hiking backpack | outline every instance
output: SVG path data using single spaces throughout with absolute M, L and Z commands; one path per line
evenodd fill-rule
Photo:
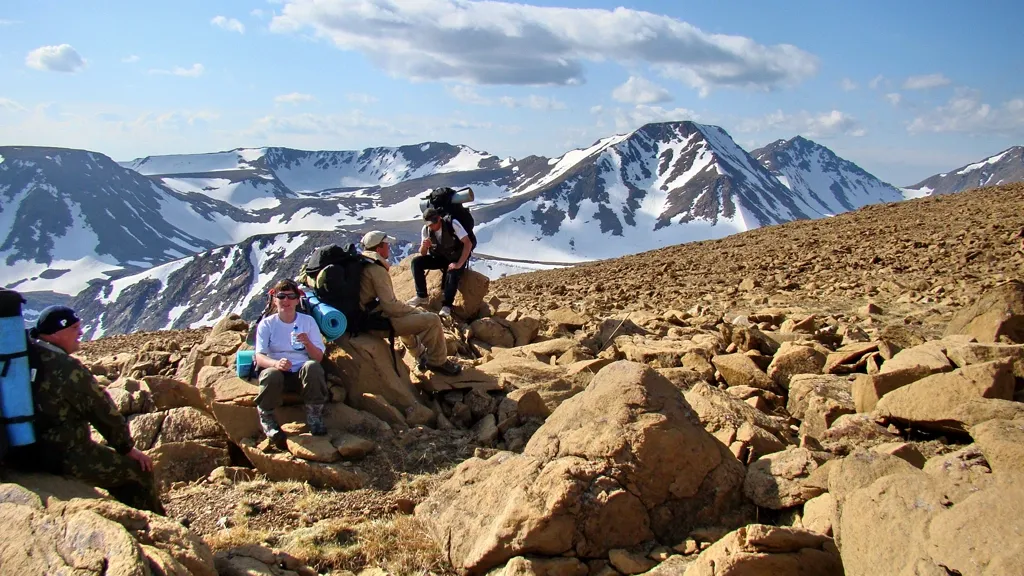
M 334 307 L 345 315 L 347 322 L 345 332 L 352 335 L 371 330 L 391 331 L 390 321 L 382 316 L 380 311 L 374 311 L 377 303 L 372 303 L 365 311 L 360 305 L 360 287 L 363 268 L 368 265 L 375 265 L 372 261 L 360 254 L 353 243 L 345 249 L 335 245 L 322 246 L 314 250 L 303 265 L 299 274 L 299 282 L 313 290 L 316 296 L 322 303 Z
M 466 231 L 472 243 L 474 250 L 477 245 L 477 240 L 473 229 L 475 224 L 474 219 L 470 211 L 463 203 L 456 201 L 454 197 L 459 191 L 449 187 L 443 187 L 432 190 L 426 201 L 426 206 L 435 208 L 445 216 L 449 216 L 460 223 Z M 472 195 L 471 189 L 463 189 L 469 190 Z
M 10 448 L 35 444 L 34 415 L 34 388 L 41 375 L 39 354 L 25 329 L 22 308 L 25 301 L 22 295 L 16 291 L 0 288 L 0 462 L 6 457 Z

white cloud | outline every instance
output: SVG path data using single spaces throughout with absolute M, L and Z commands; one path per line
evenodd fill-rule
M 234 18 L 229 18 L 219 15 L 211 19 L 210 23 L 225 30 L 239 33 L 240 34 L 244 34 L 245 30 L 245 26 L 238 20 Z
M 27 108 L 15 101 L 7 98 L 0 97 L 0 109 L 6 110 L 10 112 L 28 112 Z
M 92 150 L 123 159 L 149 154 L 179 152 L 183 150 L 206 151 L 210 149 L 226 149 L 239 146 L 236 132 L 225 137 L 215 129 L 219 114 L 213 110 L 153 110 L 127 109 L 123 106 L 67 105 L 60 106 L 44 103 L 32 105 L 31 109 L 19 114 L 11 121 L 4 124 L 4 138 L 20 144 L 62 147 Z
M 1024 136 L 1024 98 L 1013 99 L 996 106 L 983 102 L 980 93 L 976 90 L 962 88 L 956 90 L 953 96 L 945 105 L 937 107 L 913 120 L 908 124 L 907 129 L 911 134 L 932 133 L 962 133 L 980 135 L 991 134 L 1016 136 Z
M 843 78 L 841 82 L 840 81 L 840 86 L 842 90 L 847 92 L 854 91 L 858 89 L 858 84 L 852 80 L 848 78 Z
M 62 72 L 74 72 L 85 66 L 86 62 L 70 44 L 62 44 L 55 46 L 43 46 L 29 52 L 25 61 L 27 66 L 38 70 Z
M 377 102 L 378 98 L 372 95 L 363 93 L 347 93 L 346 98 L 351 102 L 366 105 L 372 104 Z
M 305 136 L 318 135 L 349 135 L 365 131 L 393 135 L 400 135 L 404 132 L 392 122 L 366 116 L 357 110 L 343 114 L 321 115 L 309 113 L 285 116 L 267 115 L 256 120 L 247 132 L 268 139 L 272 134 Z
M 870 89 L 875 90 L 879 89 L 885 81 L 885 77 L 883 75 L 879 75 L 875 77 L 870 81 L 869 80 L 869 85 Z
M 261 9 L 257 8 L 258 9 L 253 9 L 250 13 L 251 16 L 258 19 L 262 19 L 265 15 L 265 11 Z
M 121 59 L 121 62 L 124 63 L 130 64 L 139 62 L 141 59 L 139 56 L 135 55 L 130 55 Z
M 658 122 L 687 121 L 699 121 L 699 115 L 694 111 L 684 108 L 677 108 L 669 109 L 658 106 L 637 105 L 632 107 L 620 108 L 598 111 L 598 114 L 608 114 L 615 127 L 616 132 L 623 133 L 632 131 L 646 124 Z
M 316 35 L 331 40 L 338 48 L 363 52 L 375 65 L 393 74 L 417 80 L 453 80 L 476 84 L 539 85 L 570 85 L 583 83 L 583 61 L 646 62 L 667 75 L 680 79 L 704 93 L 719 87 L 747 87 L 765 89 L 796 83 L 817 72 L 818 58 L 792 45 L 762 45 L 747 37 L 706 33 L 686 22 L 665 16 L 623 8 L 613 10 L 542 7 L 501 1 L 421 0 L 414 2 L 394 2 L 390 0 L 288 0 L 270 25 L 273 31 L 285 33 L 311 29 Z
M 814 113 L 803 111 L 791 114 L 787 114 L 779 110 L 760 118 L 740 120 L 735 131 L 742 133 L 773 131 L 777 132 L 795 133 L 810 138 L 825 138 L 843 135 L 857 137 L 864 136 L 867 132 L 854 117 L 838 110 L 832 110 L 828 112 Z
M 315 100 L 315 97 L 309 94 L 294 92 L 292 93 L 276 96 L 273 101 L 277 104 L 298 104 L 304 102 L 310 102 Z
M 615 100 L 629 104 L 654 104 L 667 102 L 673 99 L 670 93 L 664 88 L 642 77 L 636 76 L 630 76 L 626 82 L 613 90 L 612 96 Z
M 884 97 L 892 106 L 897 106 L 901 103 L 902 99 L 902 95 L 899 93 L 887 93 Z
M 0 19 L 0 26 L 8 26 L 18 24 L 20 23 L 20 21 L 5 19 Z
M 522 108 L 545 111 L 558 110 L 563 110 L 567 108 L 566 104 L 554 98 L 535 95 L 530 95 L 523 97 L 517 97 L 505 96 L 493 99 L 482 96 L 472 87 L 463 85 L 455 85 L 446 88 L 448 92 L 459 101 L 469 104 L 485 106 L 501 105 L 511 109 Z
M 911 76 L 906 79 L 903 84 L 903 89 L 908 90 L 921 90 L 934 88 L 949 85 L 952 81 L 943 75 L 937 73 L 934 74 Z
M 189 68 L 184 68 L 176 65 L 172 70 L 152 69 L 149 71 L 151 74 L 170 75 L 185 77 L 199 77 L 204 73 L 205 69 L 201 63 L 195 63 Z
M 455 98 L 461 102 L 477 105 L 492 105 L 493 102 L 489 99 L 482 96 L 472 87 L 463 85 L 453 85 L 445 89 Z
M 500 104 L 509 108 L 525 108 L 544 111 L 559 110 L 563 110 L 567 108 L 566 104 L 554 98 L 533 95 L 519 98 L 513 97 L 503 97 L 499 99 Z

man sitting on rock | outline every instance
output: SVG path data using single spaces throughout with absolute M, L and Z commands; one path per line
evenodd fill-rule
M 380 311 L 381 315 L 389 320 L 396 336 L 400 336 L 407 348 L 417 354 L 418 365 L 421 370 L 427 369 L 446 375 L 454 376 L 461 372 L 461 366 L 447 358 L 447 349 L 442 325 L 439 316 L 428 312 L 422 312 L 410 305 L 397 301 L 389 271 L 390 244 L 396 240 L 381 231 L 372 231 L 363 236 L 362 242 L 364 249 L 363 256 L 373 262 L 363 268 L 360 287 L 360 306 L 367 311 Z
M 64 306 L 52 306 L 43 310 L 30 332 L 33 346 L 39 357 L 39 373 L 33 386 L 36 443 L 15 449 L 12 454 L 12 463 L 18 468 L 72 477 L 105 490 L 122 503 L 135 508 L 165 514 L 154 479 L 152 459 L 136 448 L 125 419 L 82 362 L 70 355 L 80 350 L 81 322 L 74 310 Z M 96 443 L 91 439 L 90 424 L 107 441 L 107 446 Z
M 305 406 L 307 427 L 312 435 L 325 435 L 327 431 L 323 418 L 324 405 L 328 397 L 328 389 L 322 364 L 325 347 L 319 328 L 311 316 L 297 311 L 300 295 L 298 284 L 289 278 L 276 283 L 270 293 L 268 311 L 277 312 L 268 314 L 259 322 L 256 332 L 255 357 L 256 364 L 261 370 L 259 377 L 260 390 L 256 400 L 261 428 L 271 442 L 279 449 L 286 449 L 286 436 L 277 423 L 274 412 L 282 403 L 284 392 L 300 393 Z
M 428 298 L 426 275 L 427 270 L 442 270 L 444 275 L 442 280 L 443 294 L 440 316 L 450 316 L 456 293 L 460 280 L 473 249 L 472 241 L 468 233 L 461 223 L 450 216 L 443 216 L 436 208 L 428 208 L 423 214 L 423 218 L 426 223 L 422 228 L 419 255 L 413 258 L 411 265 L 417 296 L 407 303 L 413 306 L 421 306 L 427 304 Z

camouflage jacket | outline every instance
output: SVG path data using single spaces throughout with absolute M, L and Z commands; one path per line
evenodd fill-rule
M 90 423 L 118 453 L 126 454 L 135 447 L 125 420 L 116 408 L 109 396 L 101 389 L 93 376 L 81 362 L 54 345 L 41 341 L 34 341 L 40 360 L 40 374 L 33 388 L 33 396 L 36 412 L 35 428 L 37 440 L 49 448 L 71 452 L 77 446 L 90 442 Z

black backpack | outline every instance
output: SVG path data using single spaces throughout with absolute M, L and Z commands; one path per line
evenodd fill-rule
M 448 187 L 442 187 L 433 189 L 427 199 L 428 205 L 438 210 L 442 215 L 450 216 L 461 224 L 466 231 L 472 243 L 474 250 L 477 245 L 477 240 L 473 229 L 475 224 L 474 219 L 469 209 L 461 203 L 453 201 L 453 197 L 457 191 L 452 188 Z
M 352 243 L 347 248 L 331 245 L 317 248 L 309 256 L 300 271 L 299 278 L 300 282 L 313 290 L 317 298 L 323 303 L 335 308 L 344 314 L 347 320 L 346 333 L 354 335 L 371 330 L 391 330 L 390 321 L 382 316 L 380 311 L 374 311 L 377 303 L 372 303 L 366 311 L 359 304 L 361 279 L 364 266 L 375 265 L 371 260 L 361 255 Z

